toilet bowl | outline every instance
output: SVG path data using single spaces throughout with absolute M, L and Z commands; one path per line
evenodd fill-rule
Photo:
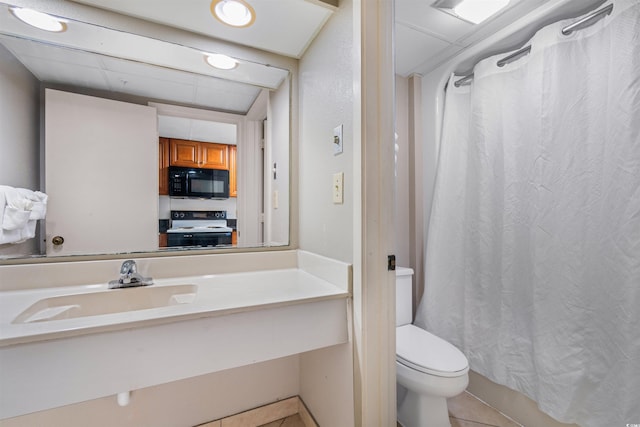
M 396 268 L 396 376 L 398 387 L 398 422 L 404 427 L 450 427 L 446 399 L 462 393 L 468 385 L 468 361 L 462 352 L 453 345 L 423 329 L 411 324 L 412 316 L 412 269 Z

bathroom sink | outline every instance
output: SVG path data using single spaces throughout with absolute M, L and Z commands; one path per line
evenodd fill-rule
M 197 291 L 197 285 L 183 284 L 184 285 L 139 287 L 135 288 L 119 289 L 90 293 L 73 294 L 53 297 L 43 299 L 33 304 L 16 317 L 12 323 L 29 323 L 73 318 L 125 312 L 192 303 L 195 299 Z

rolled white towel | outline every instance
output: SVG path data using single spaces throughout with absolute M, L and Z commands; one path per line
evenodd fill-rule
M 36 201 L 34 201 L 33 206 L 31 210 L 30 220 L 34 220 L 43 219 L 46 217 L 47 204 L 48 196 L 44 193 L 37 191 L 33 193 L 39 199 Z

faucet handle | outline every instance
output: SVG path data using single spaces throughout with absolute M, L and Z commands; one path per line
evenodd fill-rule
M 137 272 L 137 268 L 136 264 L 134 260 L 127 260 L 122 263 L 122 264 L 120 272 L 121 275 L 130 275 Z

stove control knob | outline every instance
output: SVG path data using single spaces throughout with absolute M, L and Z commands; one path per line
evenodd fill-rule
M 184 213 L 180 213 L 180 218 L 184 218 L 185 214 Z

